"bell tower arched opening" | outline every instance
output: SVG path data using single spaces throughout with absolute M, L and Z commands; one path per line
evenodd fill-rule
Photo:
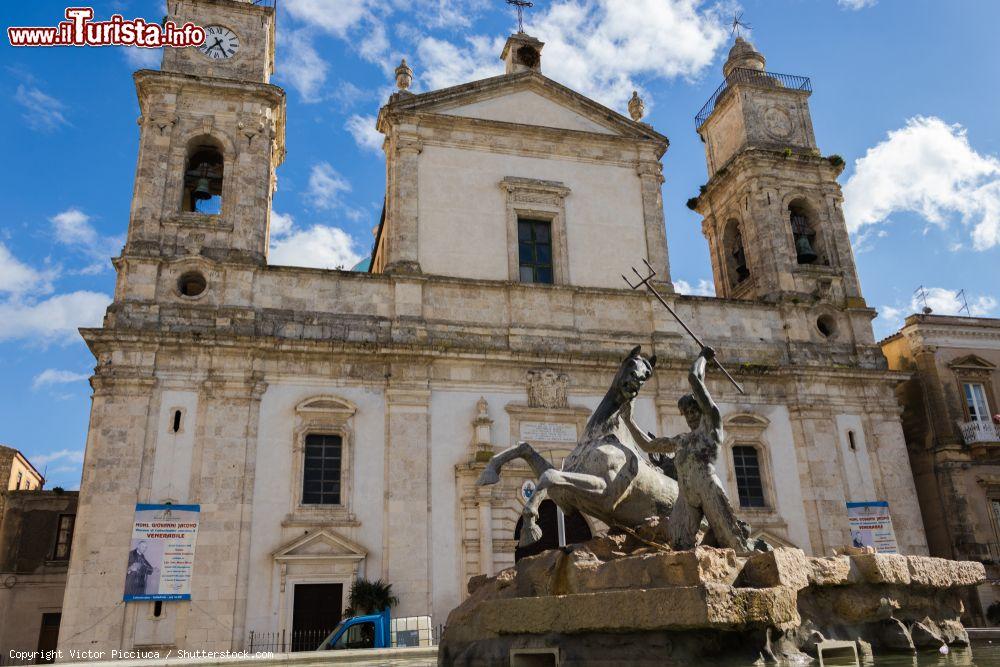
M 224 155 L 221 143 L 210 136 L 200 136 L 189 142 L 185 166 L 182 211 L 214 215 L 221 215 L 224 175 Z

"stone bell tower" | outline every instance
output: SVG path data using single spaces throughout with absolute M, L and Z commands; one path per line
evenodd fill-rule
M 275 8 L 269 4 L 232 0 L 168 0 L 168 18 L 179 24 L 190 21 L 206 30 L 206 40 L 200 47 L 165 48 L 160 71 L 140 70 L 134 74 L 140 107 L 140 148 L 127 243 L 123 257 L 138 271 L 143 257 L 195 257 L 262 264 L 266 257 L 270 204 L 275 185 L 275 170 L 284 158 L 285 95 L 281 89 L 268 83 L 274 64 Z M 178 282 L 178 291 L 185 296 L 188 288 Z
M 766 72 L 764 56 L 742 37 L 737 38 L 723 67 L 725 80 L 696 118 L 697 130 L 705 146 L 710 180 L 688 205 L 704 216 L 703 232 L 709 243 L 717 296 L 728 298 L 822 302 L 843 308 L 864 306 L 843 212 L 841 190 L 836 180 L 844 166 L 839 156 L 823 157 L 817 148 L 808 105 L 812 82 L 805 77 Z

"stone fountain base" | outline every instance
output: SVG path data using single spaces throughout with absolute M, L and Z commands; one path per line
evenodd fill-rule
M 613 535 L 531 557 L 491 578 L 475 577 L 469 584 L 470 597 L 450 614 L 439 650 L 440 665 L 511 665 L 511 654 L 526 649 L 540 650 L 526 664 L 573 665 L 621 664 L 682 665 L 766 662 L 793 663 L 815 657 L 817 643 L 827 639 L 856 641 L 860 655 L 893 651 L 911 651 L 969 644 L 961 621 L 963 588 L 985 581 L 983 564 L 925 557 L 863 553 L 822 558 L 808 557 L 799 549 L 784 548 L 743 558 L 731 550 L 705 547 L 674 553 L 640 536 Z M 656 537 L 655 525 L 645 536 Z

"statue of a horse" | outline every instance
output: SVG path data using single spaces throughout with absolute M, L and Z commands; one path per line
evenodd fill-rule
M 499 480 L 502 466 L 517 458 L 524 459 L 538 478 L 535 492 L 524 508 L 520 546 L 527 546 L 541 539 L 542 533 L 537 523 L 539 505 L 548 496 L 566 513 L 577 510 L 596 518 L 611 526 L 636 527 L 652 516 L 668 517 L 678 496 L 678 483 L 653 466 L 633 438 L 632 405 L 641 387 L 651 377 L 656 361 L 655 355 L 647 359 L 640 355 L 640 346 L 635 346 L 622 362 L 607 393 L 588 421 L 582 438 L 558 470 L 525 441 L 493 456 L 476 485 L 496 484 Z

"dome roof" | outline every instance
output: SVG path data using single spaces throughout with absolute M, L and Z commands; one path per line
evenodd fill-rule
M 728 77 L 731 71 L 735 68 L 739 68 L 760 70 L 764 70 L 766 62 L 764 57 L 761 53 L 757 51 L 753 45 L 742 37 L 737 37 L 734 44 L 730 50 L 727 60 L 723 67 L 724 75 Z
M 366 257 L 356 264 L 351 270 L 353 272 L 368 272 L 370 269 L 372 258 L 370 257 Z

